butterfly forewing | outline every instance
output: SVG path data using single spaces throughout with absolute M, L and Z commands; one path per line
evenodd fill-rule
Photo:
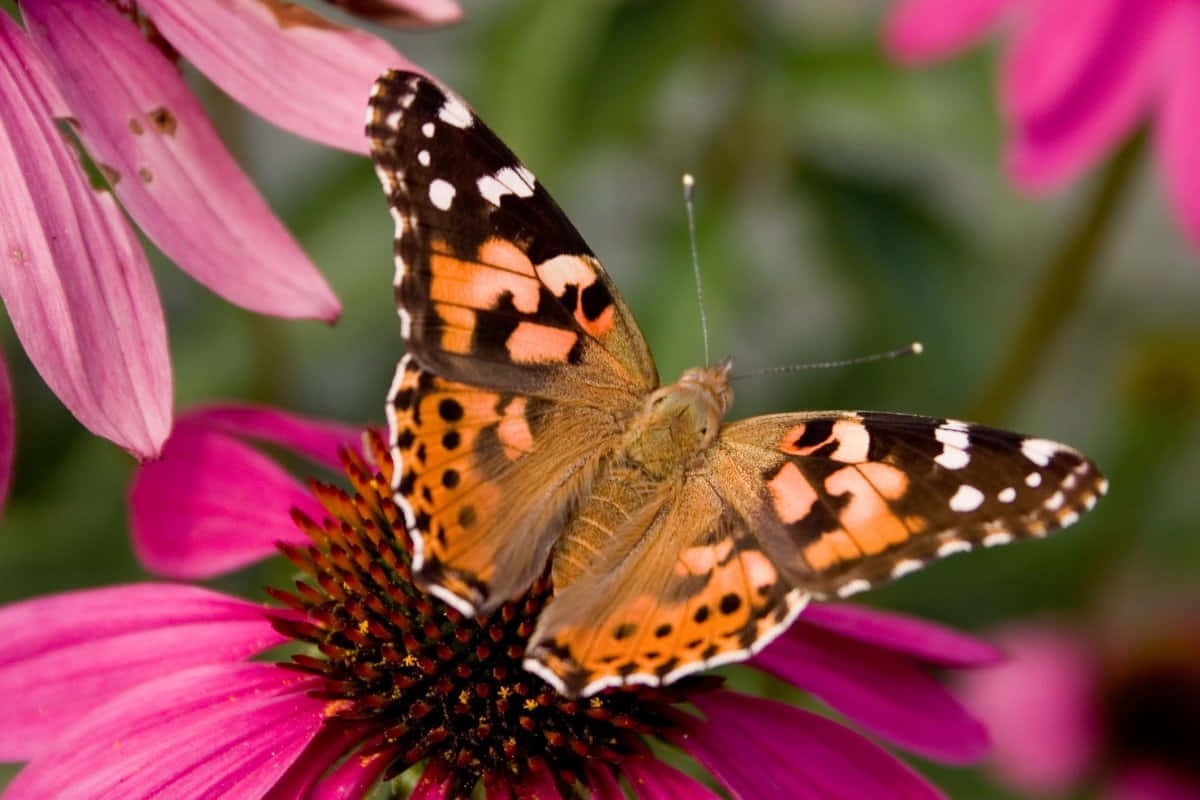
M 561 396 L 588 382 L 618 399 L 625 393 L 653 388 L 658 380 L 649 351 L 624 302 L 578 232 L 531 173 L 455 94 L 414 73 L 392 72 L 381 77 L 374 88 L 366 122 L 372 158 L 390 203 L 395 223 L 396 297 L 407 348 L 424 366 L 447 378 L 510 390 Z
M 1040 537 L 1074 522 L 1082 512 L 1091 508 L 1108 486 L 1092 462 L 1070 447 L 1051 441 L 958 421 L 879 412 L 828 412 L 771 415 L 732 423 L 723 433 L 713 469 L 726 476 L 730 501 L 756 517 L 756 533 L 790 581 L 821 597 L 844 597 L 915 570 L 931 560 L 978 547 L 1000 546 L 1021 538 Z M 757 512 L 745 503 L 755 485 Z

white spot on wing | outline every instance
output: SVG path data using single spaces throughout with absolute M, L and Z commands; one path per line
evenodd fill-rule
M 939 557 L 946 557 L 958 553 L 967 552 L 971 550 L 972 546 L 969 542 L 962 540 L 951 540 L 943 543 L 937 548 L 936 553 Z
M 1056 442 L 1039 438 L 1029 438 L 1022 441 L 1021 450 L 1025 457 L 1039 466 L 1044 467 L 1048 465 L 1053 455 L 1064 450 L 1063 446 Z
M 435 128 L 435 124 L 432 122 L 427 122 L 423 124 L 421 129 L 423 134 L 426 138 L 431 138 L 434 136 Z
M 855 579 L 843 585 L 837 589 L 837 595 L 843 599 L 850 596 L 867 590 L 871 588 L 871 584 L 867 581 L 863 579 Z
M 1064 527 L 1074 524 L 1079 518 L 1079 514 L 1072 510 L 1067 510 L 1058 517 L 1059 523 Z
M 976 488 L 967 484 L 961 484 L 954 495 L 949 502 L 949 507 L 953 510 L 959 512 L 969 512 L 978 508 L 984 502 L 984 496 L 982 492 Z
M 1006 487 L 997 494 L 997 499 L 1003 503 L 1010 503 L 1014 501 L 1016 497 L 1016 490 L 1012 487 Z
M 1103 495 L 1107 494 L 1109 486 L 1108 480 L 1104 478 L 1101 478 L 1097 485 L 1097 488 L 1100 494 Z
M 1039 487 L 1042 482 L 1042 477 L 1040 473 L 1034 472 L 1028 474 L 1025 479 L 1025 484 L 1031 488 Z
M 968 454 L 965 450 L 955 449 L 948 446 L 944 446 L 943 452 L 934 458 L 934 462 L 947 469 L 956 470 L 966 466 L 970 459 Z
M 1014 536 L 1008 532 L 997 532 L 985 536 L 982 540 L 983 547 L 993 547 L 1008 544 L 1014 540 Z
M 896 563 L 892 569 L 891 574 L 893 578 L 899 578 L 919 570 L 923 567 L 923 562 L 916 559 L 905 559 Z
M 509 190 L 498 180 L 494 176 L 488 175 L 480 177 L 477 183 L 477 187 L 482 197 L 494 206 L 499 207 L 502 196 L 509 193 Z
M 431 203 L 440 210 L 446 211 L 450 208 L 456 193 L 454 186 L 448 182 L 440 178 L 432 181 L 429 187 L 429 198 Z
M 1064 496 L 1061 491 L 1057 491 L 1044 501 L 1044 505 L 1047 510 L 1054 511 L 1061 507 L 1064 501 Z
M 463 102 L 453 95 L 448 94 L 443 105 L 438 113 L 438 117 L 443 121 L 457 128 L 466 129 L 472 125 L 472 114 Z
M 423 149 L 418 152 L 417 157 L 418 162 L 423 166 L 429 166 L 431 162 L 431 157 L 428 150 Z
M 477 187 L 481 195 L 493 205 L 499 207 L 501 198 L 506 194 L 513 194 L 524 199 L 534 194 L 534 177 L 524 166 L 506 167 L 499 170 L 493 175 L 482 176 L 477 182 Z

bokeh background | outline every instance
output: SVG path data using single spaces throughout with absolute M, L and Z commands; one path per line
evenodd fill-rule
M 725 0 L 500 0 L 465 3 L 466 21 L 447 30 L 404 33 L 373 29 L 464 95 L 550 189 L 609 269 L 640 322 L 666 380 L 704 358 L 680 187 L 682 172 L 695 174 L 698 241 L 714 355 L 733 354 L 737 371 L 856 356 L 921 340 L 924 356 L 871 365 L 763 377 L 737 382 L 734 415 L 809 408 L 869 408 L 975 419 L 1072 443 L 1095 458 L 1112 480 L 1111 494 L 1077 526 L 1049 540 L 954 557 L 861 600 L 977 631 L 1027 619 L 1077 620 L 1086 629 L 1113 613 L 1199 603 L 1200 559 L 1196 493 L 1200 470 L 1200 260 L 1167 210 L 1156 166 L 1136 141 L 1125 150 L 1129 172 L 1110 217 L 1094 228 L 1098 252 L 1077 304 L 1055 308 L 1054 333 L 1029 348 L 1015 341 L 1055 255 L 1075 232 L 1104 180 L 1103 168 L 1048 196 L 1031 197 L 1014 188 L 1003 167 L 1004 127 L 995 102 L 997 43 L 928 69 L 908 70 L 889 60 L 880 44 L 883 0 Z M 198 79 L 193 82 L 233 152 L 335 288 L 346 310 L 336 327 L 256 317 L 219 300 L 151 251 L 168 322 L 178 410 L 217 400 L 249 401 L 362 424 L 382 424 L 383 399 L 402 347 L 391 295 L 391 222 L 367 160 L 321 148 L 270 127 Z M 134 462 L 116 446 L 87 434 L 38 379 L 5 321 L 0 329 L 17 399 L 18 453 L 11 495 L 0 526 L 0 601 L 145 578 L 128 548 L 124 497 Z M 917 764 L 956 798 L 1011 798 L 981 771 Z M 269 564 L 217 582 L 219 588 L 261 598 L 260 586 L 289 576 L 283 564 Z

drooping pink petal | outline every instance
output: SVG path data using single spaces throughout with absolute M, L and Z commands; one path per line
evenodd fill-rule
M 963 764 L 977 761 L 988 749 L 988 735 L 982 724 L 970 716 L 941 683 L 921 669 L 912 659 L 880 646 L 856 641 L 810 625 L 808 631 L 784 634 L 755 657 L 753 664 L 815 695 L 852 720 L 888 740 L 918 754 L 946 763 Z
M 1200 6 L 1194 3 L 1178 3 L 1163 25 L 1168 37 L 1164 42 L 1164 81 L 1161 108 L 1156 127 L 1156 142 L 1168 192 L 1184 229 L 1196 246 L 1200 248 L 1200 150 L 1197 146 L 1197 131 L 1200 127 L 1200 83 L 1195 79 L 1200 73 Z
M 5 795 L 12 800 L 57 797 L 118 797 L 130 799 L 157 797 L 245 798 L 263 796 L 293 762 L 321 727 L 323 702 L 306 695 L 318 683 L 270 663 L 208 665 L 172 674 L 120 694 L 61 732 L 54 747 L 35 758 L 11 783 Z
M 308 491 L 276 463 L 244 443 L 224 433 L 197 425 L 179 424 L 167 443 L 160 459 L 141 465 L 133 477 L 129 497 L 131 538 L 137 558 L 151 571 L 172 578 L 207 578 L 237 569 L 274 554 L 276 542 L 306 543 L 309 539 L 297 528 L 289 513 L 293 507 L 318 520 L 324 513 Z
M 625 795 L 612 769 L 605 764 L 599 764 L 590 759 L 587 763 L 587 785 L 591 794 L 592 800 L 625 800 Z
M 339 720 L 338 724 L 326 723 L 308 744 L 305 750 L 276 782 L 262 800 L 315 800 L 325 782 L 331 766 L 335 764 L 369 735 L 370 727 L 362 724 L 342 724 Z M 344 797 L 364 797 L 365 793 L 358 795 L 345 795 Z
M 280 127 L 323 144 L 366 155 L 367 141 L 363 131 L 365 109 L 373 82 L 388 68 L 418 69 L 387 42 L 370 34 L 336 25 L 301 5 L 279 0 L 229 0 L 219 3 L 197 3 L 190 0 L 146 0 L 138 6 L 149 15 L 162 35 L 204 74 L 241 103 Z
M 1046 628 L 1017 629 L 999 636 L 1011 659 L 1002 665 L 962 674 L 960 697 L 969 709 L 985 722 L 991 735 L 994 766 L 1008 782 L 1028 793 L 1051 794 L 1065 790 L 1081 778 L 1101 741 L 1100 722 L 1095 711 L 1095 665 L 1088 649 L 1067 632 Z
M 430 761 L 410 795 L 408 800 L 447 800 L 453 777 L 442 761 L 434 759 Z
M 562 800 L 561 794 L 552 775 L 548 769 L 543 768 L 535 770 L 521 781 L 515 785 L 515 795 L 523 800 Z
M 998 663 L 1004 659 L 1004 652 L 989 642 L 937 624 L 895 613 L 850 604 L 832 603 L 811 603 L 802 612 L 797 622 L 785 635 L 801 637 L 807 635 L 808 626 L 816 626 L 835 633 L 917 658 L 928 663 L 952 667 L 982 666 Z
M 913 63 L 949 57 L 974 44 L 994 26 L 1002 13 L 1017 4 L 1017 0 L 902 0 L 893 6 L 885 23 L 884 40 L 891 55 L 898 60 Z
M 1158 45 L 1165 9 L 1175 0 L 1096 0 L 1084 4 L 1068 0 L 1041 0 L 1032 24 L 1019 35 L 1008 55 L 1003 77 L 1003 99 L 1015 127 L 1009 158 L 1015 178 L 1034 190 L 1047 188 L 1069 178 L 1096 161 L 1130 131 L 1146 111 L 1164 71 Z
M 6 365 L 0 357 L 0 510 L 2 510 L 7 498 L 15 448 L 15 417 L 11 385 Z
M 400 27 L 411 27 L 429 25 L 441 25 L 459 21 L 464 14 L 455 0 L 329 0 L 332 4 L 342 7 L 359 16 L 382 24 Z
M 689 776 L 663 762 L 647 757 L 635 756 L 622 763 L 622 769 L 628 777 L 636 795 L 641 800 L 719 800 L 719 796 Z
M 225 405 L 199 408 L 188 412 L 179 419 L 178 426 L 193 426 L 260 440 L 284 447 L 332 469 L 338 469 L 340 465 L 338 451 L 342 447 L 356 448 L 361 442 L 362 428 L 321 420 L 311 419 L 266 407 Z
M 699 760 L 736 798 L 786 797 L 798 800 L 876 800 L 883 797 L 899 800 L 941 798 L 941 793 L 897 759 L 862 736 L 824 717 L 781 703 L 727 691 L 718 691 L 694 696 L 691 701 L 707 716 L 708 723 L 698 722 L 676 738 L 678 744 Z
M 282 637 L 272 630 L 262 607 L 202 589 L 178 585 L 142 584 L 54 595 L 0 608 L 0 640 L 6 643 L 0 655 L 0 760 L 25 760 L 51 748 L 64 729 L 97 705 L 133 686 L 168 673 L 203 664 L 238 661 L 281 643 Z
M 94 192 L 50 114 L 61 103 L 54 89 L 38 82 L 46 71 L 28 39 L 8 15 L 0 15 L 0 181 L 4 188 L 0 195 L 0 293 L 21 343 L 48 386 L 88 429 L 121 445 L 142 459 L 156 455 L 170 428 L 172 392 L 165 326 L 154 283 L 143 253 L 109 194 Z
M 332 291 L 227 152 L 177 69 L 162 53 L 143 38 L 137 27 L 102 0 L 26 0 L 22 6 L 35 41 L 43 53 L 76 120 L 80 137 L 107 177 L 124 206 L 151 239 L 184 270 L 221 296 L 248 309 L 287 318 L 313 317 L 333 321 L 341 311 Z
M 367 797 L 371 788 L 378 781 L 390 764 L 394 754 L 376 751 L 368 755 L 353 755 L 349 757 L 320 782 L 313 791 L 301 796 L 306 800 L 354 800 Z

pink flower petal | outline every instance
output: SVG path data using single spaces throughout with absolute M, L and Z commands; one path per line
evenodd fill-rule
M 277 464 L 249 446 L 225 434 L 186 424 L 177 426 L 159 460 L 143 464 L 134 475 L 129 497 L 131 535 L 135 552 L 147 569 L 172 578 L 205 578 L 223 574 L 275 554 L 277 541 L 305 544 L 308 539 L 296 526 L 289 512 L 295 507 L 313 519 L 321 519 L 324 512 L 304 487 Z
M 310 742 L 286 773 L 279 778 L 262 800 L 316 800 L 320 797 L 324 800 L 333 800 L 340 797 L 365 797 L 365 792 L 354 795 L 326 794 L 324 788 L 327 783 L 333 784 L 335 775 L 346 765 L 358 760 L 352 757 L 327 776 L 331 766 L 335 764 L 360 743 L 369 733 L 369 726 L 363 725 L 326 723 Z
M 191 426 L 256 439 L 284 447 L 315 462 L 336 470 L 340 468 L 339 449 L 343 447 L 354 448 L 361 444 L 362 428 L 327 421 L 307 418 L 266 407 L 225 405 L 206 407 L 190 411 L 179 420 L 178 426 Z
M 1033 189 L 1045 189 L 1071 177 L 1101 157 L 1130 131 L 1146 110 L 1164 70 L 1158 46 L 1164 9 L 1175 0 L 1094 0 L 1085 4 L 1069 0 L 1040 0 L 1034 22 L 1015 42 L 1005 66 L 1003 91 L 1006 107 L 1016 126 L 1009 162 L 1016 178 Z
M 137 27 L 101 0 L 28 0 L 21 5 L 34 38 L 56 75 L 58 84 L 80 125 L 78 133 L 91 154 L 107 173 L 119 199 L 151 239 L 184 270 L 221 296 L 250 310 L 289 318 L 312 317 L 333 321 L 341 310 L 332 291 L 229 155 L 176 68 L 141 35 Z M 222 4 L 205 4 L 214 10 Z
M 6 365 L 0 357 L 0 510 L 2 510 L 7 498 L 11 475 L 15 446 L 15 417 L 11 385 Z
M 876 645 L 859 642 L 810 625 L 808 630 L 783 635 L 755 657 L 754 665 L 814 694 L 840 712 L 875 733 L 915 753 L 946 763 L 962 764 L 974 762 L 987 753 L 988 735 L 983 726 L 965 711 L 942 684 L 919 668 L 910 658 Z
M 516 796 L 524 800 L 561 800 L 561 795 L 553 777 L 547 769 L 541 769 L 535 771 L 515 786 Z
M 625 794 L 612 770 L 606 764 L 599 764 L 590 759 L 587 763 L 587 783 L 592 800 L 625 800 Z
M 899 760 L 860 735 L 824 717 L 777 702 L 723 690 L 694 696 L 691 701 L 709 718 L 707 724 L 699 722 L 677 738 L 677 743 L 693 755 L 737 798 L 745 800 L 766 797 L 785 797 L 797 800 L 875 800 L 885 797 L 895 800 L 939 798 L 943 795 Z
M 1164 24 L 1170 38 L 1164 43 L 1165 69 L 1167 77 L 1164 83 L 1161 111 L 1156 128 L 1158 150 L 1168 191 L 1185 230 L 1196 246 L 1200 248 L 1200 150 L 1197 146 L 1197 131 L 1200 126 L 1200 85 L 1195 78 L 1200 72 L 1200 7 L 1193 3 L 1179 3 Z
M 262 607 L 202 589 L 176 585 L 146 584 L 60 594 L 0 608 L 0 640 L 6 643 L 0 654 L 0 760 L 23 760 L 40 754 L 58 742 L 63 730 L 96 705 L 147 680 L 201 664 L 237 661 L 279 644 L 284 638 L 272 630 Z
M 891 56 L 903 62 L 915 63 L 952 56 L 974 44 L 994 27 L 1002 13 L 1015 4 L 1018 0 L 902 0 L 893 6 L 884 27 L 884 40 Z
M 838 634 L 904 654 L 932 664 L 954 667 L 969 667 L 996 664 L 1004 659 L 1003 651 L 988 642 L 937 624 L 891 612 L 847 604 L 813 603 L 805 608 L 796 624 L 785 635 L 806 636 L 810 624 Z
M 305 800 L 356 800 L 367 797 L 370 789 L 374 786 L 391 763 L 393 754 L 378 751 L 365 756 L 351 755 L 319 783 L 313 791 L 303 796 Z
M 994 765 L 1007 781 L 1027 793 L 1056 793 L 1067 789 L 1083 776 L 1102 738 L 1095 707 L 1095 665 L 1086 647 L 1067 633 L 1051 629 L 1029 628 L 1014 630 L 1000 636 L 1012 659 L 998 666 L 963 674 L 960 696 L 967 707 L 987 724 L 992 739 Z
M 139 560 L 154 572 L 174 578 L 207 578 L 236 569 L 275 554 L 275 542 L 307 543 L 307 539 L 294 523 L 289 512 L 296 507 L 315 520 L 325 513 L 304 487 L 269 458 L 233 437 L 244 435 L 282 446 L 332 468 L 338 467 L 338 448 L 361 444 L 361 431 L 353 427 L 309 419 L 268 408 L 244 406 L 217 406 L 191 412 L 180 419 L 159 460 L 142 465 L 134 476 L 129 498 L 132 537 Z
M 149 15 L 162 35 L 202 72 L 243 105 L 285 129 L 327 145 L 362 154 L 367 153 L 367 141 L 363 131 L 365 109 L 373 83 L 386 68 L 418 69 L 383 39 L 329 22 L 301 5 L 273 0 L 229 0 L 219 3 L 197 3 L 192 0 L 146 0 L 138 6 Z
M 33 760 L 9 786 L 5 796 L 11 800 L 57 797 L 119 797 L 123 798 L 176 797 L 235 798 L 260 797 L 269 790 L 320 729 L 324 702 L 306 696 L 315 683 L 269 663 L 210 665 L 174 673 L 119 695 L 61 732 L 55 746 Z
M 0 270 L 0 291 L 18 337 L 43 379 L 85 427 L 144 458 L 156 455 L 169 430 L 171 418 L 171 379 L 164 320 L 149 267 L 138 244 L 108 192 L 95 193 L 50 115 L 61 103 L 56 91 L 36 82 L 45 75 L 45 67 L 25 36 L 8 15 L 0 15 L 0 183 L 0 247 L 7 261 Z
M 408 800 L 445 800 L 448 796 L 453 777 L 441 760 L 431 760 L 422 774 L 410 795 Z
M 636 796 L 642 800 L 679 800 L 683 798 L 701 800 L 720 800 L 718 796 L 706 787 L 689 776 L 658 760 L 651 758 L 635 756 L 622 763 L 622 770 L 628 776 Z
M 428 25 L 443 25 L 461 20 L 463 13 L 457 2 L 453 0 L 329 0 L 333 4 L 339 6 L 361 17 L 378 23 L 400 27 L 410 27 Z

